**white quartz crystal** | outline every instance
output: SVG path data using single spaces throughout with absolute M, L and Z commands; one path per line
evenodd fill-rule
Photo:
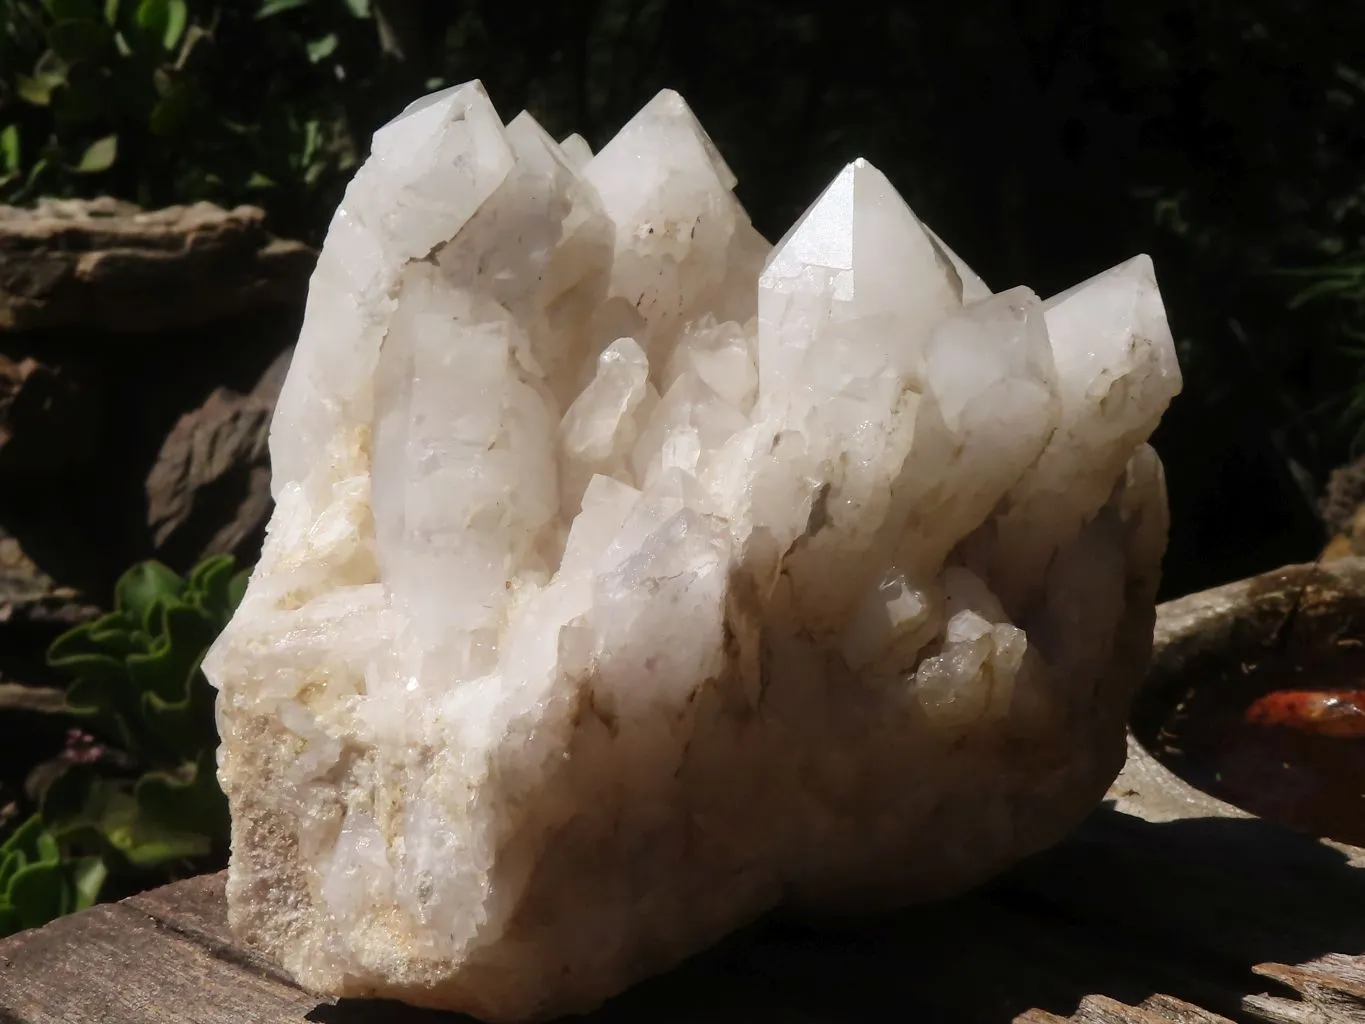
M 1146 442 L 1181 381 L 1151 262 L 1140 256 L 1045 302 L 1022 286 L 995 294 L 914 215 L 882 173 L 861 159 L 847 166 L 775 247 L 761 239 L 732 193 L 736 179 L 678 94 L 661 92 L 595 156 L 577 135 L 558 144 L 524 113 L 505 125 L 474 82 L 422 99 L 381 130 L 330 226 L 271 437 L 276 513 L 244 602 L 204 665 L 219 690 L 220 776 L 234 812 L 228 896 L 232 927 L 317 993 L 385 996 L 513 1023 L 591 1007 L 779 904 L 831 915 L 874 910 L 954 893 L 1059 840 L 1095 805 L 1122 763 L 1127 704 L 1146 667 L 1167 514 L 1161 464 Z

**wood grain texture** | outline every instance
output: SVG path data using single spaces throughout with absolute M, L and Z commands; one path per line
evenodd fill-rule
M 643 984 L 588 1018 L 588 1022 L 811 1022 L 907 1020 L 1051 1024 L 1224 1024 L 1227 1020 L 1279 1024 L 1357 1024 L 1365 1019 L 1365 876 L 1339 852 L 1250 818 L 1144 822 L 1107 806 L 1071 840 L 974 896 L 834 932 L 774 919 L 742 933 L 668 975 Z M 190 880 L 63 920 L 0 943 L 0 1020 L 6 1024 L 260 1021 L 323 1024 L 428 1024 L 458 1019 L 381 1002 L 334 1003 L 307 995 L 227 932 L 222 874 Z
M 268 1023 L 301 1021 L 317 1002 L 297 990 L 225 960 L 213 952 L 164 928 L 126 905 L 101 906 L 6 941 L 0 948 L 0 1020 L 25 1024 L 132 1024 L 220 1024 L 227 1021 Z

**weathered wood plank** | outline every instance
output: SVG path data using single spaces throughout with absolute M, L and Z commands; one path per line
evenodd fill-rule
M 1336 938 L 1365 936 L 1365 917 L 1347 900 L 1330 915 L 1320 906 L 1298 902 L 1297 917 L 1282 915 L 1318 883 L 1295 883 L 1305 865 L 1325 870 L 1318 845 L 1291 837 L 1285 853 L 1249 834 L 1227 837 L 1230 848 L 1104 810 L 1067 845 L 1025 866 L 1011 878 L 972 897 L 835 933 L 772 923 L 746 932 L 668 975 L 640 986 L 589 1019 L 604 1022 L 884 1020 L 887 1006 L 913 1020 L 1000 1024 L 1015 1018 L 1037 1024 L 1222 1024 L 1229 1019 L 1311 1024 L 1364 1021 L 1365 962 L 1302 927 L 1297 919 L 1334 924 Z M 0 1020 L 29 1024 L 51 1021 L 195 1021 L 204 1024 L 246 1020 L 355 1024 L 380 1020 L 401 1024 L 452 1019 L 381 1003 L 326 1004 L 301 992 L 229 934 L 221 874 L 185 881 L 0 942 Z M 1337 895 L 1355 893 L 1360 870 L 1347 868 Z M 187 991 L 247 993 L 190 1004 Z M 1287 897 L 1259 896 L 1268 876 L 1287 888 Z M 1262 856 L 1278 857 L 1281 870 L 1266 876 Z M 1253 863 L 1223 865 L 1231 849 Z M 1236 827 L 1269 828 L 1255 821 L 1239 821 Z
M 1030 1010 L 1014 1018 L 1014 1024 L 1234 1024 L 1226 1018 L 1168 996 L 1151 997 L 1138 1006 L 1131 1006 L 1106 996 L 1091 995 L 1084 998 L 1074 1014 L 1068 1017 L 1041 1010 Z
M 1099 995 L 1088 995 L 1083 1000 L 1071 1020 L 1088 1024 L 1168 1024 L 1169 1020 L 1160 1010 L 1137 1006 L 1130 1006 L 1107 996 Z
M 183 936 L 223 959 L 273 977 L 285 984 L 291 984 L 290 979 L 275 965 L 262 955 L 237 941 L 228 927 L 225 891 L 226 871 L 190 879 L 143 893 L 125 900 L 122 905 L 145 914 L 164 928 Z
M 1249 996 L 1243 1002 L 1244 1011 L 1250 1019 L 1263 1024 L 1324 1024 L 1321 1014 L 1316 1008 L 1295 998 L 1286 998 L 1263 993 Z
M 1313 966 L 1292 967 L 1280 964 L 1260 964 L 1255 969 L 1257 974 L 1285 984 L 1299 994 L 1305 1004 L 1317 1010 L 1325 1022 L 1357 1022 L 1365 1019 L 1365 957 L 1331 957 Z
M 1143 1001 L 1141 1008 L 1158 1014 L 1174 1024 L 1228 1024 L 1228 1018 L 1170 996 L 1156 995 Z
M 298 1024 L 318 1001 L 269 977 L 228 962 L 185 937 L 165 929 L 134 909 L 118 904 L 97 907 L 0 943 L 0 1020 L 10 1024 L 220 1024 L 230 1021 L 260 1024 Z

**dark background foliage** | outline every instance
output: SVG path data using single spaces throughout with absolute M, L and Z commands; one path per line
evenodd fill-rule
M 277 232 L 317 241 L 373 129 L 426 89 L 480 77 L 506 118 L 525 106 L 556 136 L 578 131 L 599 146 L 657 89 L 670 85 L 687 97 L 740 178 L 740 194 L 761 230 L 776 239 L 845 161 L 862 154 L 886 171 L 912 204 L 996 289 L 1025 282 L 1046 295 L 1142 250 L 1153 254 L 1186 371 L 1186 387 L 1156 439 L 1167 463 L 1174 519 L 1166 592 L 1172 595 L 1315 554 L 1324 539 L 1315 501 L 1329 470 L 1350 458 L 1365 418 L 1359 351 L 1365 301 L 1365 10 L 1363 0 L 1159 0 L 1146 4 L 1061 0 L 962 0 L 949 4 L 892 4 L 867 0 L 568 0 L 0 0 L 0 201 L 108 193 L 153 206 L 196 199 L 264 205 Z

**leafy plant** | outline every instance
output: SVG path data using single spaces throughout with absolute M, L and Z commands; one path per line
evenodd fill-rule
M 191 69 L 197 50 L 210 34 L 203 26 L 191 24 L 187 0 L 112 0 L 97 6 L 94 0 L 42 0 L 41 10 L 30 4 L 13 4 L 8 33 L 14 95 L 22 104 L 48 112 L 51 132 L 45 139 L 36 130 L 42 118 L 20 116 L 4 127 L 3 180 L 15 198 L 25 199 L 63 175 L 95 175 L 109 170 L 120 157 L 120 133 L 108 129 L 134 120 L 155 137 L 173 136 L 196 107 L 195 81 Z M 45 44 L 34 61 L 23 60 Z
M 206 855 L 227 837 L 227 805 L 215 779 L 213 753 L 217 744 L 213 691 L 200 670 L 201 658 L 230 618 L 244 590 L 248 573 L 236 573 L 229 555 L 205 560 L 184 579 L 155 560 L 129 569 L 115 586 L 115 611 L 58 637 L 48 652 L 49 665 L 76 676 L 67 692 L 67 704 L 91 734 L 130 756 L 133 777 L 110 778 L 94 763 L 74 764 L 48 787 L 42 799 L 42 818 L 56 837 L 102 847 L 104 853 L 135 869 L 155 868 L 169 862 Z
M 97 901 L 108 872 L 103 860 L 97 856 L 65 857 L 60 842 L 45 828 L 41 816 L 33 815 L 0 846 L 0 936 L 41 925 L 59 916 L 89 907 Z
M 0 850 L 0 933 L 33 925 L 95 901 L 106 879 L 147 880 L 223 855 L 229 828 L 228 806 L 215 775 L 214 691 L 199 667 L 206 650 L 228 622 L 245 589 L 248 572 L 236 572 L 231 556 L 209 557 L 184 578 L 156 561 L 143 562 L 122 575 L 116 586 L 113 612 L 61 635 L 47 652 L 50 666 L 73 676 L 61 714 L 74 717 L 88 743 L 80 750 L 67 752 L 39 788 L 39 813 L 17 830 Z
M 231 556 L 217 556 L 203 561 L 185 579 L 155 560 L 145 562 L 124 573 L 115 586 L 115 611 L 61 635 L 49 648 L 48 664 L 77 677 L 68 689 L 67 702 L 90 731 L 142 761 L 154 764 L 178 763 L 193 758 L 206 746 L 216 742 L 211 692 L 198 670 L 203 654 L 229 619 L 245 587 L 246 572 L 234 574 Z
M 283 208 L 314 219 L 335 201 L 334 193 L 355 157 L 345 102 L 336 88 L 358 39 L 372 36 L 368 4 L 267 0 L 258 6 L 205 0 L 9 0 L 0 7 L 0 202 L 23 203 L 41 196 L 111 194 L 153 206 L 204 198 L 228 204 L 273 196 Z M 286 212 L 283 228 L 300 230 Z

